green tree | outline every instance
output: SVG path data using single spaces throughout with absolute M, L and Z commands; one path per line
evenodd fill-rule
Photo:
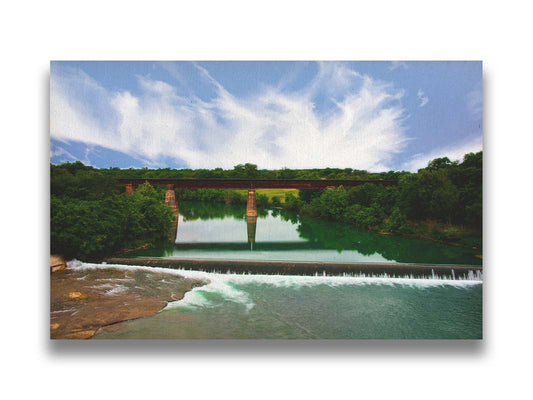
M 249 163 L 245 163 L 247 164 L 239 164 L 234 167 L 233 172 L 233 177 L 243 179 L 256 179 L 258 178 L 260 174 L 257 168 L 257 165 Z
M 282 204 L 281 200 L 279 196 L 273 196 L 272 199 L 272 206 L 275 207 L 280 207 Z
M 447 168 L 455 164 L 453 163 L 452 163 L 448 157 L 444 157 L 440 158 L 437 158 L 429 162 L 427 167 L 425 169 L 429 171 L 435 171 L 440 169 Z

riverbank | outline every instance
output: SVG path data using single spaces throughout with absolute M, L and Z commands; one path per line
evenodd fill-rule
M 314 218 L 345 223 L 352 226 L 385 235 L 392 235 L 431 241 L 457 247 L 469 248 L 482 251 L 482 232 L 476 229 L 462 225 L 457 225 L 444 223 L 433 220 L 415 221 L 408 220 L 397 230 L 385 229 L 390 219 L 385 220 L 383 225 L 369 226 L 364 226 L 344 220 L 338 220 L 318 217 L 311 214 L 303 214 L 309 218 Z M 285 210 L 279 206 L 277 210 Z
M 481 233 L 472 228 L 456 225 L 450 225 L 430 220 L 416 222 L 408 221 L 402 231 L 388 231 L 376 226 L 366 227 L 343 221 L 336 221 L 341 223 L 345 223 L 352 226 L 372 232 L 378 233 L 382 235 L 391 235 L 425 240 L 457 247 L 469 248 L 482 251 L 482 237 Z M 318 218 L 320 219 L 329 220 L 324 218 Z M 480 253 L 479 258 L 483 257 Z M 317 218 L 310 216 L 308 218 Z
M 476 249 L 482 251 L 482 234 L 480 231 L 470 227 L 458 225 L 448 224 L 432 220 L 428 220 L 424 221 L 407 221 L 411 231 L 403 233 L 404 236 L 417 238 L 434 241 L 454 246 Z
M 88 339 L 101 330 L 113 330 L 116 323 L 154 315 L 160 311 L 170 302 L 182 299 L 186 293 L 195 287 L 205 285 L 207 281 L 196 279 L 187 279 L 171 271 L 167 272 L 134 268 L 90 268 L 80 267 L 81 263 L 70 262 L 67 268 L 53 272 L 50 276 L 50 339 Z

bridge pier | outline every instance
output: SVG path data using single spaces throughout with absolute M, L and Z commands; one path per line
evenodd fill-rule
M 176 218 L 170 233 L 169 234 L 171 241 L 176 239 L 178 224 L 179 217 L 178 202 L 176 198 L 175 192 L 173 184 L 167 184 L 167 190 L 165 193 L 165 205 L 170 208 L 173 212 Z
M 246 212 L 246 216 L 255 217 L 257 217 L 256 195 L 255 189 L 248 189 L 247 207 Z
M 127 195 L 135 193 L 134 192 L 133 184 L 126 184 L 126 193 Z

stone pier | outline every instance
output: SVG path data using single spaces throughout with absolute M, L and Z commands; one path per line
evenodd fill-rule
M 167 190 L 165 194 L 165 205 L 170 208 L 171 208 L 176 218 L 171 231 L 169 234 L 171 240 L 175 240 L 177 234 L 178 222 L 179 218 L 178 201 L 177 201 L 173 184 L 167 184 Z
M 126 193 L 127 195 L 135 193 L 134 192 L 133 184 L 126 184 Z
M 255 189 L 248 189 L 247 207 L 246 212 L 246 216 L 255 217 L 257 217 L 256 195 Z

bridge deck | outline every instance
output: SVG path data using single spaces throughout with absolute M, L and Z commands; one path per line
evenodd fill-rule
M 118 180 L 120 184 L 128 184 L 139 185 L 148 182 L 152 185 L 165 185 L 172 184 L 176 188 L 186 188 L 190 189 L 203 188 L 234 189 L 258 189 L 275 188 L 298 189 L 322 189 L 333 186 L 353 187 L 362 185 L 367 183 L 385 186 L 395 186 L 399 183 L 394 180 L 315 180 L 271 179 L 168 179 L 154 178 L 144 179 L 140 178 L 134 179 L 127 179 L 123 178 Z

